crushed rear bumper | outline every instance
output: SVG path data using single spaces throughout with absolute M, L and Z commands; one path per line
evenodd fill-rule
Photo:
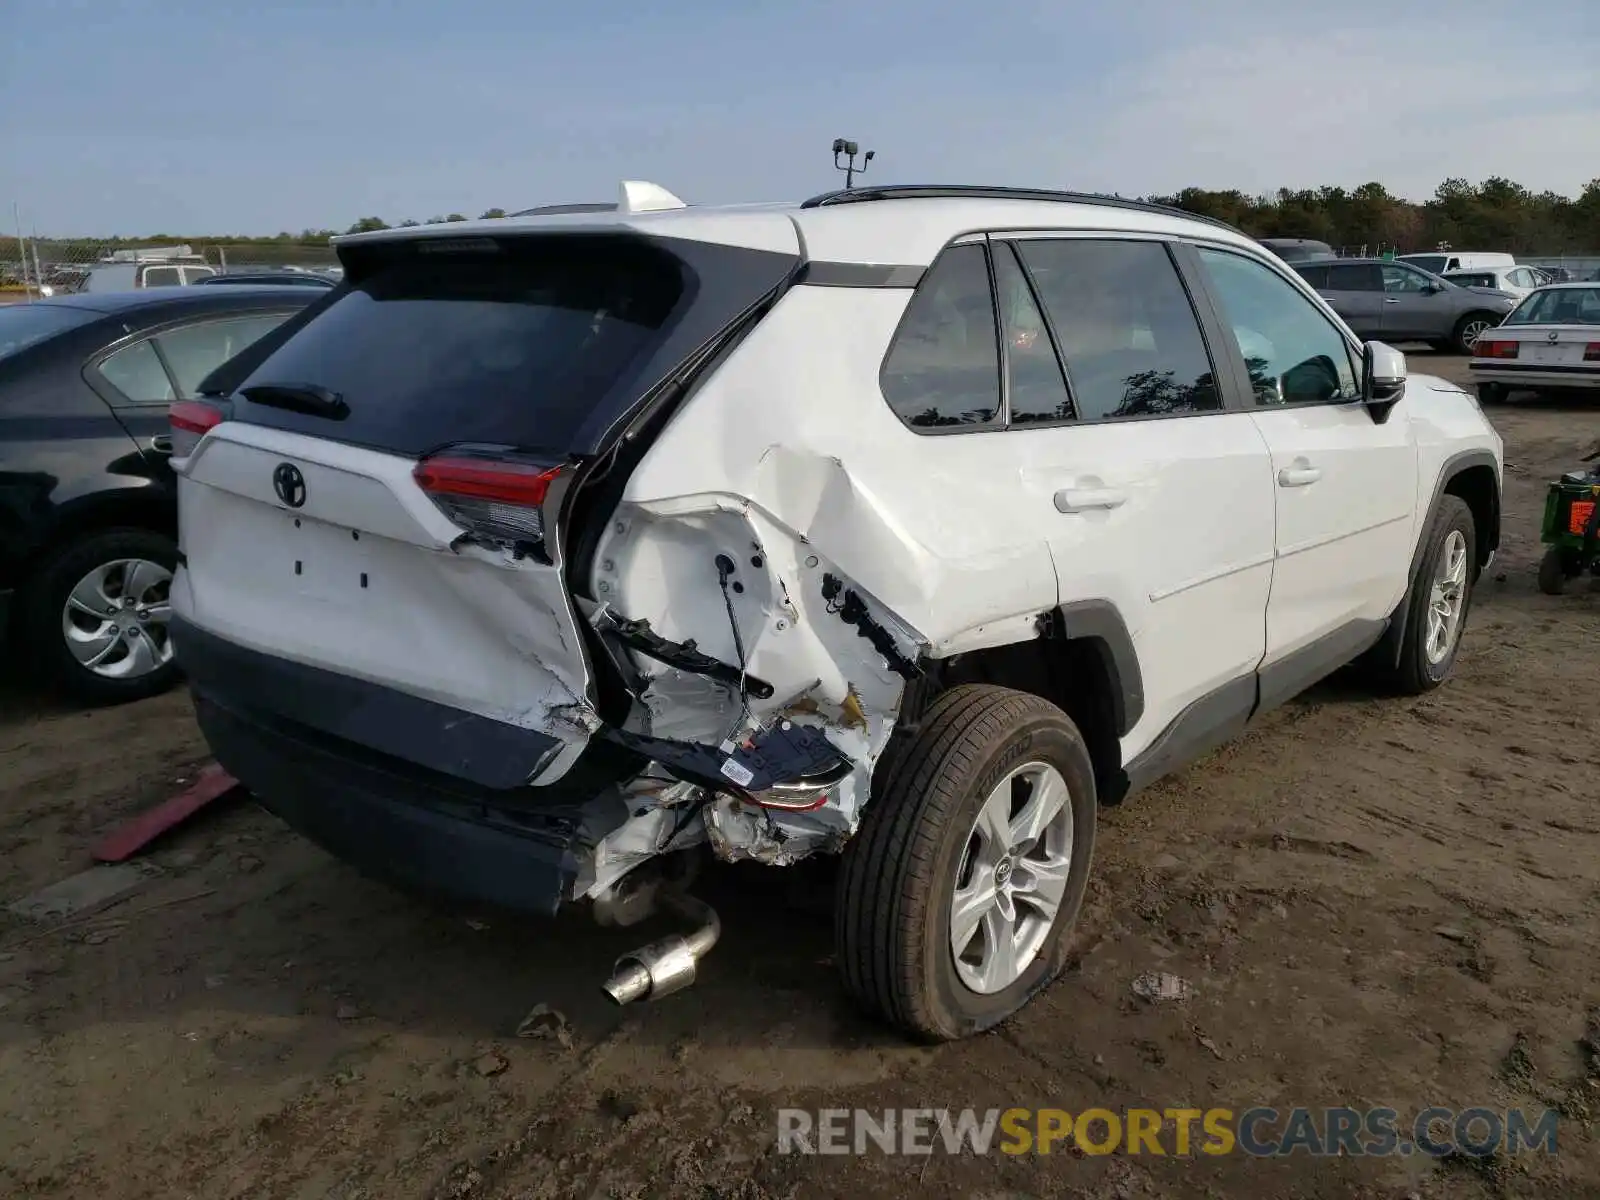
M 553 914 L 570 893 L 578 868 L 579 842 L 570 823 L 542 814 L 495 809 L 417 779 L 406 778 L 296 736 L 294 732 L 226 708 L 196 689 L 195 704 L 200 726 L 219 763 L 247 787 L 255 799 L 297 831 L 341 859 L 376 878 L 424 892 L 530 913 Z
M 580 867 L 606 830 L 627 817 L 607 795 L 604 781 L 581 769 L 551 788 L 528 788 L 522 765 L 554 739 L 476 719 L 387 689 L 254 651 L 174 619 L 175 655 L 188 676 L 200 727 L 218 762 L 264 806 L 306 837 L 366 873 L 413 889 L 525 912 L 552 914 L 570 894 Z M 510 774 L 513 786 L 485 785 Z

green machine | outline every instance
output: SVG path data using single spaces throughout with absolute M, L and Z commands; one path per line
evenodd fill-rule
M 1600 468 L 1591 468 L 1568 473 L 1549 485 L 1541 530 L 1541 540 L 1546 549 L 1539 566 L 1538 583 L 1541 591 L 1553 595 L 1561 594 L 1569 581 L 1590 573 L 1600 574 Z M 1600 458 L 1600 446 L 1581 461 L 1593 463 Z

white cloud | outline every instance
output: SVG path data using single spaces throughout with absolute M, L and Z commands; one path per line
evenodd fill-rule
M 1097 157 L 1111 173 L 1140 177 L 1143 190 L 1170 191 L 1188 185 L 1249 191 L 1379 180 L 1399 195 L 1422 200 L 1446 177 L 1504 175 L 1535 190 L 1549 188 L 1573 195 L 1600 170 L 1600 77 L 1589 63 L 1564 72 L 1553 60 L 1562 48 L 1553 48 L 1544 61 L 1501 38 L 1386 28 L 1383 33 L 1257 37 L 1167 51 L 1115 73 L 1106 94 L 1108 105 Z

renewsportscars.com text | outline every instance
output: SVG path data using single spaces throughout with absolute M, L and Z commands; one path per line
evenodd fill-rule
M 1169 1156 L 1246 1154 L 1254 1157 L 1315 1156 L 1486 1156 L 1534 1151 L 1557 1152 L 1557 1113 L 1551 1110 L 1427 1107 L 1408 1120 L 1391 1108 L 1187 1108 L 1108 1110 L 1018 1109 L 893 1109 L 781 1109 L 778 1113 L 778 1153 L 800 1154 L 1038 1154 L 1057 1152 Z

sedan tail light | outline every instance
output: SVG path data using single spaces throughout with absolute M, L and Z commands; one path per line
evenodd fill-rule
M 569 467 L 562 465 L 549 467 L 499 459 L 441 455 L 422 460 L 413 470 L 413 478 L 443 514 L 478 541 L 515 548 L 531 548 L 543 559 L 548 522 L 554 518 L 550 492 Z
M 1586 344 L 1583 356 L 1584 362 L 1600 362 L 1600 342 L 1590 342 Z
M 171 428 L 172 458 L 186 458 L 199 444 L 205 434 L 224 421 L 225 415 L 219 408 L 203 401 L 180 401 L 169 406 L 169 421 Z
M 1514 359 L 1518 357 L 1519 342 L 1509 340 L 1493 340 L 1481 337 L 1473 345 L 1473 357 L 1491 359 Z

